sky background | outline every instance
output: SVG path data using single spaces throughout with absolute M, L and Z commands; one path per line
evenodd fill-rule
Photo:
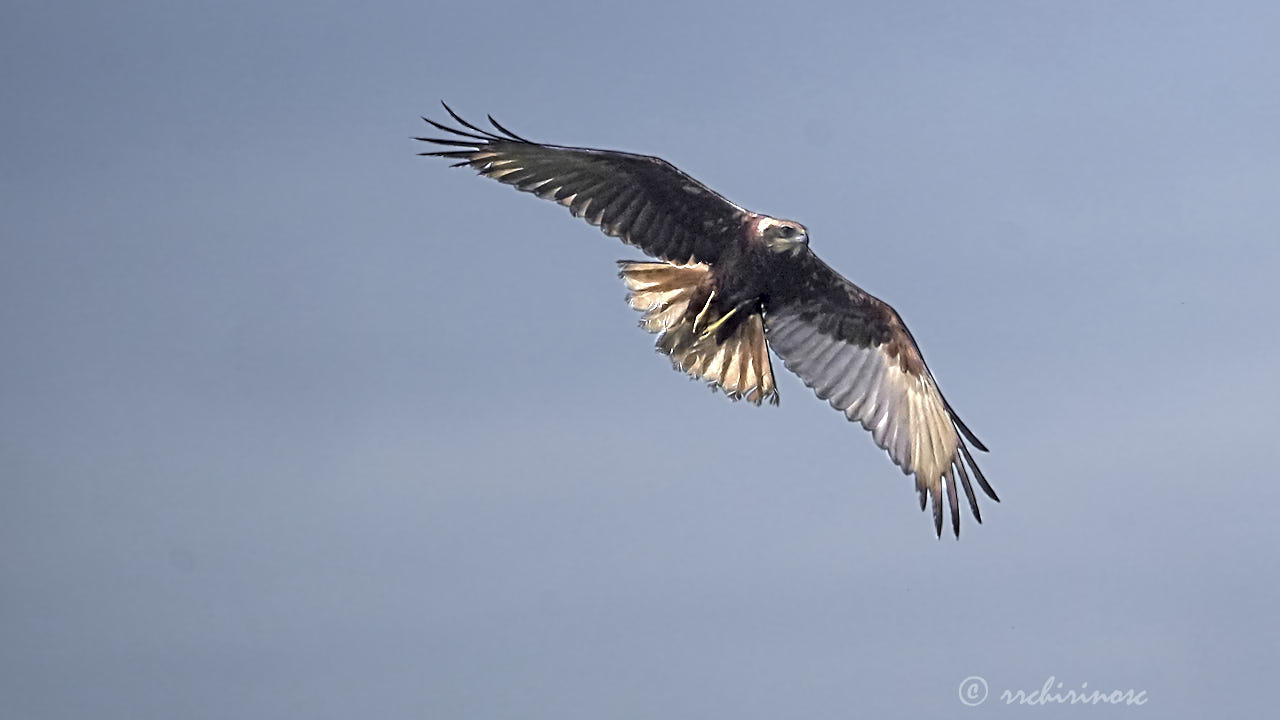
M 1280 248 L 1280 5 L 1273 3 L 494 3 L 7 3 L 0 13 L 0 333 L 0 715 L 9 718 L 700 718 L 1261 716 L 1272 710 L 1279 643 L 1275 460 Z M 965 518 L 961 541 L 936 538 L 910 484 L 868 437 L 782 372 L 780 408 L 733 404 L 672 372 L 626 305 L 613 260 L 638 256 L 555 206 L 414 153 L 440 98 L 477 120 L 489 113 L 531 139 L 659 154 L 747 208 L 805 222 L 819 256 L 904 315 L 951 402 L 993 452 L 978 459 L 1004 502 L 984 504 L 984 526 Z M 999 692 L 1040 689 L 1051 676 L 1068 688 L 1147 691 L 1144 708 L 1005 707 Z M 991 690 L 980 712 L 960 704 L 959 683 L 976 674 Z

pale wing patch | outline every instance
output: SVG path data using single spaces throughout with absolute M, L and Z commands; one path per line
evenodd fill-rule
M 959 533 L 957 479 L 962 483 L 976 518 L 981 520 L 964 465 L 969 457 L 933 378 L 926 371 L 918 376 L 903 370 L 899 361 L 885 353 L 885 346 L 862 346 L 818 332 L 817 324 L 793 313 L 770 313 L 766 319 L 768 343 L 783 360 L 786 367 L 800 377 L 821 398 L 872 433 L 873 439 L 906 474 L 914 474 L 923 509 L 926 497 L 932 500 L 935 522 L 940 532 L 944 487 L 950 505 L 952 524 Z

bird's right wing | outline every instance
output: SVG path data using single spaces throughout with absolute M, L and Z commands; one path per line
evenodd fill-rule
M 739 232 L 746 211 L 660 158 L 613 151 L 548 145 L 525 140 L 489 118 L 497 133 L 475 127 L 445 106 L 446 111 L 467 130 L 454 128 L 423 117 L 427 123 L 455 137 L 416 139 L 456 149 L 420 154 L 460 159 L 454 166 L 468 166 L 493 179 L 569 207 L 571 212 L 652 256 L 676 264 L 713 263 L 724 245 Z
M 905 473 L 914 474 L 922 511 L 928 497 L 932 502 L 935 529 L 941 534 L 944 489 L 947 496 L 953 530 L 959 536 L 958 485 L 962 487 L 974 517 L 981 523 L 981 516 L 969 476 L 970 470 L 987 496 L 999 500 L 971 456 L 965 438 L 979 450 L 987 450 L 954 413 L 941 394 L 915 342 L 895 310 L 848 281 L 808 251 L 798 259 L 792 281 L 773 296 L 764 313 L 768 343 L 791 371 L 850 420 L 859 422 Z

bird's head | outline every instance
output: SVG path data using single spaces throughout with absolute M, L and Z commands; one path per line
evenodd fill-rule
M 800 254 L 807 248 L 809 240 L 807 229 L 798 222 L 773 218 L 763 217 L 756 221 L 756 236 L 771 250 L 778 253 Z

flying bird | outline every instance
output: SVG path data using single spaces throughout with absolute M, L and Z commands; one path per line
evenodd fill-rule
M 959 537 L 960 487 L 977 522 L 982 520 L 969 473 L 989 498 L 999 500 L 974 460 L 968 445 L 987 451 L 943 397 L 912 335 L 894 308 L 854 285 L 817 257 L 809 247 L 809 233 L 801 223 L 748 211 L 658 157 L 534 142 L 514 134 L 489 116 L 492 131 L 469 123 L 444 104 L 457 127 L 422 118 L 448 137 L 416 139 L 448 148 L 419 154 L 455 159 L 454 164 L 567 207 L 571 213 L 652 257 L 657 262 L 618 262 L 630 305 L 642 313 L 641 326 L 657 336 L 656 346 L 677 368 L 737 400 L 779 402 L 769 349 L 818 396 L 852 421 L 860 423 L 905 475 L 914 475 L 922 512 L 931 503 L 935 532 L 942 535 L 944 491 L 953 531 Z

